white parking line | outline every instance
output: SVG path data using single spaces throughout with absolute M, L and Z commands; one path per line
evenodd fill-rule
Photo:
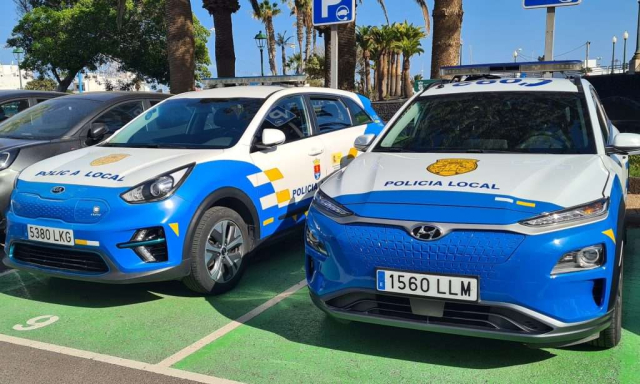
M 12 269 L 2 272 L 0 272 L 0 277 L 4 277 L 3 276 L 11 274 L 16 272 L 16 270 Z
M 91 360 L 97 361 L 114 365 L 162 375 L 166 376 L 208 384 L 232 384 L 238 382 L 201 374 L 189 372 L 167 367 L 135 361 L 97 353 L 59 346 L 51 344 L 19 338 L 0 334 L 0 342 L 4 342 L 8 343 L 66 355 Z
M 211 343 L 232 331 L 282 301 L 307 285 L 305 279 L 268 301 L 259 306 L 242 316 L 200 340 L 187 347 L 157 364 L 160 367 L 170 367 Z

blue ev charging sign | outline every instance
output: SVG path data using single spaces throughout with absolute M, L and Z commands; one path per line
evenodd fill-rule
M 528 9 L 537 8 L 546 8 L 553 7 L 568 6 L 577 5 L 581 4 L 582 0 L 523 0 L 524 4 L 524 8 Z
M 317 26 L 326 25 L 339 24 L 353 22 L 355 19 L 356 4 L 355 0 L 313 0 L 313 24 Z

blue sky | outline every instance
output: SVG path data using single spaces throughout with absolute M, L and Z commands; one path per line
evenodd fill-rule
M 464 19 L 462 35 L 464 43 L 463 61 L 468 64 L 473 50 L 473 63 L 511 61 L 514 50 L 522 48 L 522 54 L 527 56 L 542 55 L 544 50 L 545 10 L 523 10 L 522 0 L 464 0 Z M 584 44 L 587 40 L 591 41 L 591 58 L 603 57 L 603 65 L 610 65 L 612 53 L 612 38 L 615 34 L 619 40 L 616 50 L 616 57 L 622 61 L 622 34 L 626 29 L 631 34 L 628 43 L 628 60 L 635 50 L 638 0 L 583 0 L 583 5 L 558 9 L 556 31 L 556 56 L 569 51 Z M 264 27 L 260 22 L 252 18 L 249 0 L 240 0 L 241 8 L 233 17 L 237 62 L 237 75 L 256 75 L 259 71 L 259 54 L 252 37 Z M 424 24 L 420 10 L 413 0 L 385 0 L 391 22 L 407 20 L 418 25 Z M 363 0 L 363 4 L 358 7 L 358 25 L 378 25 L 384 23 L 384 16 L 376 0 Z M 11 0 L 0 0 L 0 15 L 4 15 L 0 24 L 0 42 L 5 42 L 17 20 L 14 4 Z M 412 60 L 412 74 L 420 73 L 424 67 L 425 78 L 429 76 L 432 36 L 423 40 L 425 54 Z M 288 31 L 290 35 L 295 34 L 294 20 L 283 3 L 284 12 L 274 20 L 276 32 Z M 195 14 L 208 29 L 213 26 L 212 17 L 201 6 L 201 0 L 191 0 Z M 0 62 L 6 64 L 13 60 L 11 50 L 4 47 L 0 49 Z M 585 55 L 584 47 L 557 59 L 583 59 Z M 213 35 L 208 43 L 213 59 Z M 429 6 L 433 8 L 433 1 L 429 1 Z M 215 66 L 211 69 L 215 76 Z

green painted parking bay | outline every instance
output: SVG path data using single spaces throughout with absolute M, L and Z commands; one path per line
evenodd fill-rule
M 290 241 L 260 251 L 237 288 L 227 294 L 215 297 L 202 297 L 192 293 L 178 282 L 172 282 L 137 285 L 103 285 L 49 278 L 22 272 L 10 272 L 0 276 L 0 334 L 12 336 L 149 363 L 157 363 L 206 336 L 262 304 L 302 280 L 304 276 L 303 248 L 295 235 Z M 26 322 L 42 316 L 57 316 L 58 320 L 40 328 L 34 328 Z M 41 318 L 33 324 L 47 323 L 52 318 Z
M 384 383 L 395 382 L 514 382 L 580 382 L 585 383 L 618 382 L 626 383 L 637 382 L 640 374 L 640 230 L 629 231 L 630 243 L 627 247 L 625 261 L 623 340 L 617 348 L 605 351 L 582 346 L 559 349 L 531 349 L 521 344 L 416 331 L 358 323 L 341 324 L 329 319 L 310 302 L 306 288 L 302 290 L 247 323 L 176 364 L 175 368 L 251 383 L 285 383 L 304 382 L 325 383 L 348 382 Z

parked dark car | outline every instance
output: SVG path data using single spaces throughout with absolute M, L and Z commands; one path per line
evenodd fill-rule
M 72 95 L 45 101 L 16 115 L 0 124 L 0 236 L 2 238 L 6 222 L 4 214 L 9 205 L 11 193 L 17 176 L 24 168 L 49 157 L 96 144 L 106 138 L 143 112 L 171 95 L 166 94 L 135 92 L 97 92 Z
M 14 90 L 0 90 L 0 122 L 4 121 L 16 114 L 47 100 L 67 95 L 68 94 L 57 92 L 36 91 Z

